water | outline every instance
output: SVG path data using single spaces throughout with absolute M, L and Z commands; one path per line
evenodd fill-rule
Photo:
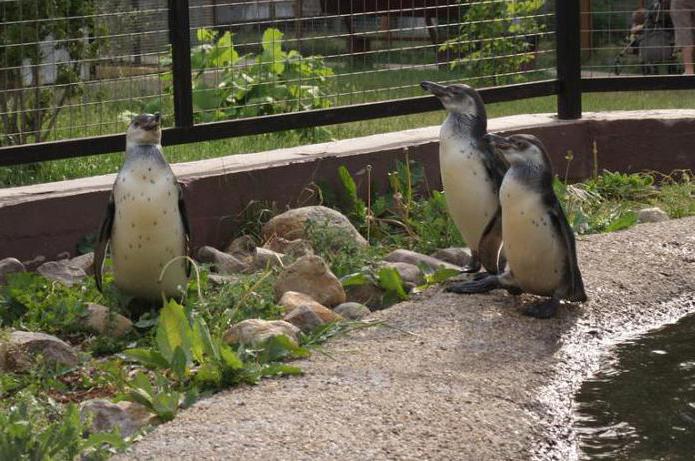
M 581 459 L 592 460 L 695 460 L 695 316 L 690 316 L 679 322 L 617 346 L 609 361 L 595 376 L 584 383 L 577 395 L 577 423 L 575 428 L 579 436 Z

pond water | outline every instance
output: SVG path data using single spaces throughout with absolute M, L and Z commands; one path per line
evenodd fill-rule
M 639 460 L 695 460 L 695 316 L 690 316 L 675 324 L 667 326 L 631 341 L 620 344 L 615 348 L 608 361 L 595 376 L 584 382 L 577 396 L 576 428 L 582 459 Z

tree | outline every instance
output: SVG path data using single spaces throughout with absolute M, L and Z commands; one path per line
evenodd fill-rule
M 3 4 L 4 17 L 0 25 L 0 75 L 0 121 L 3 129 L 0 138 L 0 145 L 12 145 L 45 141 L 55 126 L 58 115 L 63 106 L 81 92 L 81 72 L 85 67 L 84 60 L 95 56 L 99 41 L 91 38 L 96 28 L 93 14 L 95 0 L 14 0 Z

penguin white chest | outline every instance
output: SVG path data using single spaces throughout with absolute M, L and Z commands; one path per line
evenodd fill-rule
M 477 250 L 481 236 L 486 226 L 497 210 L 499 202 L 494 185 L 476 148 L 471 142 L 448 136 L 443 129 L 439 157 L 442 181 L 449 212 L 454 222 L 468 245 L 473 249 Z
M 178 205 L 178 190 L 175 178 L 169 167 L 150 159 L 143 159 L 127 163 L 119 173 L 114 186 L 115 213 L 111 239 L 111 245 L 114 274 L 114 282 L 119 288 L 133 296 L 150 299 L 159 299 L 162 291 L 168 296 L 177 296 L 179 286 L 185 288 L 187 281 L 185 261 L 177 261 L 169 266 L 161 284 L 158 281 L 161 271 L 168 262 L 174 258 L 185 254 L 185 233 Z
M 546 296 L 552 296 L 557 287 L 561 285 L 565 270 L 566 254 L 561 237 L 550 220 L 547 207 L 543 204 L 541 195 L 508 173 L 504 178 L 500 191 L 500 198 L 502 209 L 502 224 L 505 254 L 514 279 L 520 284 L 521 288 L 530 293 Z

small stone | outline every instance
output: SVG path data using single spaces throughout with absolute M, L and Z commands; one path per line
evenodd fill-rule
M 648 208 L 643 208 L 637 212 L 637 221 L 640 223 L 649 223 L 660 222 L 669 220 L 669 216 L 666 212 L 661 209 L 657 207 L 652 207 Z
M 233 240 L 228 246 L 225 251 L 225 252 L 234 256 L 241 255 L 254 255 L 256 248 L 256 244 L 253 238 L 249 235 L 244 235 Z
M 206 276 L 208 281 L 211 285 L 220 286 L 227 284 L 232 284 L 237 283 L 241 280 L 239 276 L 231 275 L 222 275 L 210 273 Z
M 77 354 L 71 346 L 54 336 L 38 332 L 13 331 L 6 342 L 0 344 L 0 370 L 15 372 L 26 372 L 31 369 L 40 354 L 46 362 L 69 367 L 77 365 L 79 360 Z
M 67 286 L 71 286 L 79 282 L 87 276 L 86 272 L 83 269 L 69 266 L 64 262 L 48 261 L 37 268 L 37 272 L 49 280 L 57 281 Z
M 401 262 L 381 262 L 378 267 L 386 267 L 395 269 L 399 274 L 403 282 L 408 285 L 417 286 L 424 284 L 425 282 L 424 276 L 419 267 L 413 264 Z
M 354 285 L 346 287 L 346 300 L 349 302 L 354 302 L 366 305 L 372 310 L 377 310 L 383 308 L 383 298 L 385 291 L 380 287 L 371 282 L 367 282 L 360 285 Z
M 288 240 L 300 238 L 305 238 L 305 231 L 306 223 L 309 221 L 320 226 L 326 226 L 344 230 L 359 245 L 366 246 L 368 243 L 359 233 L 346 216 L 343 215 L 337 211 L 323 206 L 309 206 L 290 210 L 274 217 L 263 226 L 263 234 L 266 239 L 274 237 L 281 237 Z
M 301 307 L 306 307 L 313 311 L 317 315 L 321 318 L 322 322 L 327 323 L 342 320 L 341 316 L 337 314 L 332 310 L 317 302 L 308 295 L 302 293 L 291 291 L 289 291 L 284 293 L 278 303 L 280 305 L 285 308 L 285 312 L 288 314 Z
M 259 319 L 248 319 L 231 326 L 225 333 L 223 339 L 228 344 L 237 344 L 239 343 L 253 346 L 257 346 L 269 339 L 279 335 L 283 335 L 289 338 L 295 345 L 299 345 L 299 334 L 300 330 L 295 326 L 283 320 L 276 320 L 270 321 Z
M 451 248 L 437 249 L 431 256 L 442 261 L 447 262 L 462 267 L 467 265 L 472 257 L 470 249 L 466 247 L 449 247 Z
M 86 400 L 80 404 L 80 417 L 83 422 L 90 421 L 89 433 L 109 432 L 118 426 L 121 436 L 126 437 L 131 436 L 145 426 L 152 423 L 156 418 L 154 414 L 150 413 L 145 406 L 134 402 L 125 402 L 113 403 L 107 400 L 99 399 Z
M 87 315 L 84 320 L 84 325 L 92 331 L 111 337 L 120 337 L 131 331 L 133 324 L 129 319 L 115 312 L 111 312 L 110 308 L 98 304 L 90 303 L 87 307 Z
M 302 305 L 293 310 L 284 317 L 284 320 L 294 325 L 304 332 L 308 332 L 326 323 L 322 319 L 322 318 L 307 305 Z
M 314 255 L 308 255 L 302 257 L 286 268 L 278 277 L 273 287 L 276 299 L 280 299 L 286 291 L 295 291 L 306 294 L 322 305 L 333 306 L 346 301 L 345 292 L 339 280 L 330 270 L 321 257 Z
M 14 258 L 7 258 L 0 260 L 0 285 L 6 284 L 6 276 L 11 273 L 24 272 L 26 271 L 25 267 L 18 259 Z
M 203 263 L 208 263 L 212 265 L 215 271 L 221 274 L 226 275 L 245 272 L 249 269 L 248 265 L 231 255 L 218 250 L 209 246 L 204 246 L 199 249 L 197 256 L 199 261 Z
M 256 252 L 254 260 L 254 266 L 258 269 L 264 269 L 276 267 L 284 267 L 283 261 L 284 255 L 268 249 L 264 248 L 256 248 Z
M 403 249 L 397 249 L 387 255 L 383 260 L 390 262 L 404 262 L 418 266 L 422 264 L 433 270 L 444 268 L 458 270 L 462 268 L 455 265 L 429 256 L 412 251 Z
M 94 255 L 93 251 L 88 253 L 84 254 L 68 260 L 64 264 L 70 267 L 75 268 L 81 269 L 88 275 L 94 275 L 94 266 L 93 268 L 94 260 Z
M 370 309 L 366 306 L 360 303 L 354 302 L 347 302 L 341 304 L 334 308 L 334 311 L 345 318 L 352 320 L 360 320 L 365 317 L 371 313 Z

